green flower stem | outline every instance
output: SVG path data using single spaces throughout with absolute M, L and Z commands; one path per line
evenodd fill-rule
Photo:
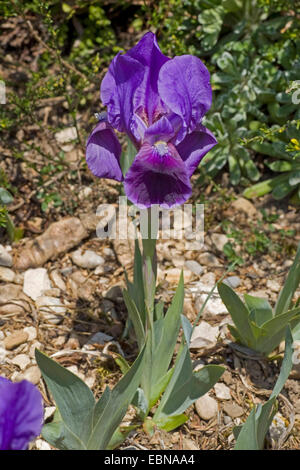
M 156 242 L 157 238 L 157 228 L 151 219 L 151 209 L 148 209 L 147 214 L 147 234 L 142 234 L 143 254 L 143 278 L 145 298 L 145 303 L 147 319 L 147 327 L 152 329 L 154 312 L 154 306 L 157 272 Z

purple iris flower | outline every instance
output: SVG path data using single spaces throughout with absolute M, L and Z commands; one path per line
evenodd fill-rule
M 43 407 L 41 394 L 37 388 L 31 383 L 25 380 L 18 383 L 14 383 L 5 378 L 0 377 L 0 450 L 26 450 L 30 441 L 40 434 L 43 422 Z
M 101 116 L 99 122 L 87 141 L 86 158 L 89 169 L 98 177 L 124 181 L 125 195 L 138 207 L 147 208 L 154 204 L 169 208 L 183 203 L 191 196 L 192 190 L 190 179 L 202 158 L 217 142 L 212 133 L 200 123 L 211 105 L 212 95 L 209 72 L 200 59 L 190 55 L 175 56 L 172 60 L 161 53 L 154 34 L 148 31 L 136 46 L 124 54 L 118 54 L 111 63 L 101 85 L 101 100 L 107 107 L 107 113 Z M 121 146 L 113 129 L 127 134 L 137 149 L 137 154 L 124 177 L 120 165 Z

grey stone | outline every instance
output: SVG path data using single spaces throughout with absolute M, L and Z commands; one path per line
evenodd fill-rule
M 25 354 L 20 354 L 18 355 L 12 359 L 12 363 L 16 365 L 22 370 L 26 369 L 26 368 L 30 363 L 31 361 L 29 357 Z
M 18 381 L 25 380 L 23 379 L 27 380 L 35 385 L 37 385 L 39 382 L 41 378 L 41 374 L 40 370 L 38 366 L 30 366 L 22 375 L 21 373 L 18 377 Z
M 23 331 L 19 330 L 6 337 L 3 342 L 4 346 L 7 350 L 11 350 L 24 343 L 28 340 L 28 333 L 27 333 Z
M 202 274 L 204 269 L 197 261 L 193 260 L 189 260 L 185 262 L 185 267 L 195 274 L 195 275 L 199 275 L 198 276 Z
M 234 289 L 240 286 L 241 282 L 241 279 L 237 276 L 230 276 L 223 280 L 223 283 L 227 285 L 233 289 Z
M 218 399 L 229 400 L 231 399 L 230 389 L 225 384 L 221 383 L 216 383 L 214 387 L 214 389 L 216 396 Z
M 49 279 L 47 271 L 45 268 L 39 268 L 35 269 L 29 269 L 25 272 L 24 277 L 23 292 L 35 301 L 42 295 L 44 291 L 50 289 L 51 287 L 50 279 Z
M 55 297 L 45 296 L 41 296 L 36 299 L 36 304 L 40 313 L 44 318 L 47 321 L 54 324 L 59 324 L 63 319 L 62 315 L 64 315 L 66 311 L 66 308 L 59 299 Z
M 203 252 L 199 257 L 199 262 L 204 265 L 207 266 L 212 266 L 212 267 L 216 266 L 220 266 L 220 263 L 217 257 L 213 254 L 208 252 Z
M 100 265 L 102 265 L 106 262 L 102 256 L 98 255 L 93 251 L 91 250 L 86 250 L 83 254 L 81 249 L 79 249 L 72 253 L 72 260 L 74 264 L 83 268 L 93 269 Z
M 199 348 L 207 348 L 212 347 L 216 344 L 218 335 L 219 334 L 219 330 L 218 326 L 213 327 L 208 323 L 202 320 L 199 325 L 193 331 L 190 343 L 190 349 Z
M 235 403 L 225 403 L 223 408 L 225 413 L 232 418 L 237 418 L 243 415 L 244 413 L 244 411 L 242 407 Z
M 280 439 L 282 435 L 286 433 L 287 427 L 287 421 L 283 416 L 281 413 L 277 412 L 273 419 L 269 429 L 269 433 L 272 440 L 273 439 L 276 443 Z
M 113 337 L 101 332 L 97 332 L 88 340 L 87 344 L 98 344 L 103 345 L 108 342 L 114 339 L 113 338 Z
M 13 263 L 12 257 L 2 245 L 0 245 L 0 266 L 10 267 L 14 264 Z
M 6 282 L 11 283 L 9 282 L 14 282 L 15 278 L 15 274 L 12 270 L 7 267 L 0 266 L 0 281 Z
M 196 410 L 200 418 L 201 418 L 207 421 L 211 419 L 217 415 L 218 411 L 218 405 L 217 401 L 206 393 L 206 394 L 196 400 L 195 405 Z
M 211 237 L 213 243 L 217 249 L 218 251 L 223 252 L 224 247 L 225 245 L 228 241 L 228 239 L 226 235 L 217 233 L 213 233 Z

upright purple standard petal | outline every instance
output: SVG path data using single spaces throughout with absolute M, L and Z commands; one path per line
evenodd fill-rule
M 192 175 L 198 166 L 201 160 L 207 153 L 210 150 L 218 143 L 214 136 L 210 130 L 201 125 L 200 124 L 195 131 L 187 135 L 183 141 L 178 145 L 176 147 L 179 154 L 185 163 L 189 177 Z
M 194 56 L 188 55 L 182 55 L 174 58 L 164 64 L 161 68 L 159 73 L 158 88 L 159 93 L 163 101 L 171 110 L 182 118 L 183 122 L 183 128 L 178 137 L 177 143 L 183 138 L 185 134 L 194 130 L 210 107 L 212 99 L 212 93 L 210 83 L 210 75 L 207 69 L 200 59 Z
M 136 46 L 126 53 L 126 56 L 129 56 L 142 64 L 144 68 L 144 75 L 143 80 L 136 90 L 133 97 L 134 111 L 139 114 L 149 126 L 160 116 L 166 111 L 166 107 L 164 106 L 158 93 L 158 89 L 157 85 L 159 72 L 162 66 L 170 59 L 161 53 L 154 34 L 151 32 L 147 32 Z
M 25 380 L 18 383 L 13 383 L 0 376 L 0 450 L 26 450 L 30 441 L 40 434 L 43 422 L 43 407 L 41 395 L 37 387 Z
M 107 110 L 108 122 L 117 130 L 121 132 L 126 132 L 129 136 L 133 138 L 131 131 L 131 125 L 133 117 L 133 96 L 135 91 L 142 81 L 144 76 L 144 67 L 141 63 L 127 55 L 122 55 L 118 54 L 113 60 L 101 84 L 101 99 L 104 105 L 107 105 Z
M 143 208 L 147 208 L 154 204 L 158 204 L 166 208 L 170 208 L 176 205 L 184 203 L 190 196 L 192 192 L 190 183 L 185 166 L 172 144 L 167 144 L 161 141 L 152 146 L 148 143 L 143 144 L 141 149 L 127 173 L 125 178 L 124 185 L 126 196 L 138 207 Z
M 95 176 L 105 178 L 113 179 L 118 181 L 122 181 L 123 177 L 120 165 L 121 146 L 113 130 L 107 122 L 99 122 L 98 124 L 89 137 L 86 148 L 86 159 L 88 167 Z

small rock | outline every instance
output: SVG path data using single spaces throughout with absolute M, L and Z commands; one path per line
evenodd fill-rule
M 61 295 L 61 290 L 58 288 L 50 288 L 52 289 L 48 289 L 44 291 L 43 290 L 43 295 L 53 297 L 60 297 Z
M 198 448 L 193 440 L 188 438 L 183 438 L 182 445 L 182 449 L 185 450 L 199 450 L 199 448 Z
M 0 266 L 11 267 L 12 267 L 13 263 L 12 257 L 1 244 L 0 246 Z
M 23 248 L 19 250 L 17 258 L 15 261 L 15 267 L 19 270 L 25 270 L 29 268 L 35 268 L 39 266 L 43 266 L 49 259 L 54 260 L 61 254 L 66 252 L 81 242 L 81 240 L 88 236 L 88 232 L 87 232 L 79 219 L 75 217 L 67 217 L 56 222 L 52 223 L 44 233 L 32 240 L 28 241 Z
M 235 403 L 225 403 L 223 408 L 225 413 L 232 418 L 237 418 L 243 415 L 244 413 L 244 411 L 242 407 Z
M 194 330 L 192 334 L 190 345 L 190 349 L 199 348 L 205 348 L 212 347 L 216 344 L 218 335 L 219 334 L 219 330 L 218 326 L 213 327 L 208 323 L 202 320 L 199 325 Z
M 206 272 L 201 278 L 201 282 L 210 286 L 214 286 L 216 282 L 216 277 L 214 273 L 212 272 Z
M 189 260 L 185 262 L 185 267 L 193 273 L 198 276 L 202 274 L 204 269 L 197 261 L 193 260 Z
M 211 253 L 207 252 L 203 252 L 199 257 L 199 262 L 204 265 L 207 266 L 215 267 L 216 266 L 221 266 L 221 265 L 217 257 Z
M 73 266 L 67 266 L 63 268 L 60 271 L 62 275 L 66 277 L 70 275 L 71 273 L 72 275 L 73 270 Z
M 35 301 L 42 295 L 44 291 L 51 288 L 51 285 L 46 268 L 38 268 L 36 269 L 29 269 L 25 272 L 24 277 L 23 292 Z
M 57 288 L 64 292 L 66 291 L 66 285 L 64 281 L 60 275 L 58 271 L 55 270 L 50 273 L 50 277 L 53 282 Z
M 257 213 L 257 211 L 255 207 L 249 200 L 243 198 L 239 198 L 233 202 L 232 205 L 233 208 L 238 211 L 243 212 L 247 215 L 251 217 L 254 217 Z
M 240 286 L 241 282 L 241 279 L 237 276 L 231 276 L 223 280 L 223 283 L 232 288 L 233 289 L 234 289 Z
M 16 356 L 16 357 L 12 359 L 12 363 L 16 365 L 22 370 L 26 369 L 26 368 L 30 363 L 31 361 L 29 357 L 25 354 L 20 354 Z
M 42 439 L 36 439 L 35 444 L 36 449 L 39 450 L 45 450 L 47 451 L 51 450 L 51 446 L 48 443 Z
M 87 186 L 85 187 L 83 187 L 79 192 L 78 196 L 80 200 L 86 199 L 87 198 L 91 195 L 93 191 L 91 187 Z
M 121 286 L 120 286 L 117 285 L 112 287 L 106 292 L 105 297 L 105 298 L 110 300 L 114 302 L 120 303 L 123 302 L 123 294 Z M 113 304 L 112 307 L 114 306 Z
M 56 133 L 55 134 L 55 138 L 58 144 L 60 144 L 62 149 L 66 152 L 71 152 L 74 148 L 74 144 L 72 143 L 71 142 L 77 139 L 77 131 L 75 126 L 71 127 L 69 127 L 62 130 Z
M 0 346 L 0 364 L 1 364 L 5 363 L 7 354 L 7 352 L 4 348 Z
M 15 274 L 12 270 L 7 267 L 0 266 L 0 281 L 6 282 L 11 283 L 9 282 L 14 282 L 15 278 Z
M 231 385 L 233 383 L 233 379 L 231 374 L 228 370 L 224 370 L 226 371 L 224 372 L 221 379 L 222 379 L 224 383 L 225 382 L 226 385 Z
M 6 337 L 3 342 L 4 346 L 7 350 L 11 350 L 24 343 L 28 340 L 28 333 L 27 333 L 23 331 L 19 330 Z
M 213 293 L 207 302 L 205 307 L 204 309 L 204 313 L 210 315 L 215 315 L 226 314 L 227 310 L 219 295 L 214 293 Z M 207 294 L 203 294 L 196 298 L 195 304 L 196 310 L 200 310 L 204 303 L 207 299 Z
M 91 375 L 91 376 L 86 377 L 84 381 L 89 388 L 90 388 L 91 390 L 94 385 L 96 381 L 96 377 Z
M 100 265 L 98 266 L 97 266 L 94 272 L 94 274 L 98 276 L 98 275 L 103 274 L 107 271 L 105 271 L 105 266 L 101 265 Z
M 106 345 L 104 344 L 110 341 L 113 340 L 113 337 L 101 332 L 97 332 L 88 340 L 87 344 L 93 344 Z
M 210 397 L 207 393 L 195 401 L 195 407 L 199 417 L 207 421 L 211 419 L 217 415 L 218 411 L 218 404 L 215 399 L 211 397 Z
M 41 374 L 40 370 L 38 366 L 31 366 L 22 374 L 18 377 L 18 381 L 25 380 L 27 380 L 35 385 L 37 385 L 39 382 L 41 378 Z
M 232 420 L 229 416 L 225 415 L 224 414 L 223 420 L 225 425 L 231 424 L 232 422 Z
M 102 265 L 106 262 L 102 256 L 98 255 L 93 251 L 91 250 L 86 250 L 83 254 L 81 249 L 79 249 L 72 253 L 72 260 L 74 264 L 83 268 L 93 269 L 100 265 Z
M 31 359 L 33 359 L 33 362 L 35 362 L 35 349 L 40 349 L 42 346 L 40 342 L 36 341 L 34 341 L 30 347 L 28 354 Z
M 213 233 L 211 237 L 213 243 L 219 252 L 223 252 L 224 247 L 228 241 L 228 239 L 226 235 L 217 233 Z
M 278 412 L 277 412 L 273 419 L 269 429 L 269 433 L 271 438 L 272 439 L 276 442 L 279 440 L 282 435 L 286 433 L 286 430 L 289 424 L 288 420 L 284 418 L 282 414 Z
M 214 387 L 214 389 L 216 396 L 218 399 L 229 400 L 231 399 L 230 389 L 224 384 L 222 383 L 216 383 Z
M 44 412 L 44 421 L 45 421 L 53 416 L 56 410 L 56 407 L 54 406 L 47 406 L 49 407 L 45 407 Z
M 36 299 L 36 304 L 39 311 L 44 318 L 46 320 L 54 324 L 59 324 L 63 319 L 62 315 L 66 312 L 66 308 L 58 298 L 54 297 L 45 296 L 41 296 Z
M 274 292 L 279 292 L 281 288 L 280 284 L 277 281 L 273 280 L 267 280 L 267 285 L 266 283 L 267 288 Z

